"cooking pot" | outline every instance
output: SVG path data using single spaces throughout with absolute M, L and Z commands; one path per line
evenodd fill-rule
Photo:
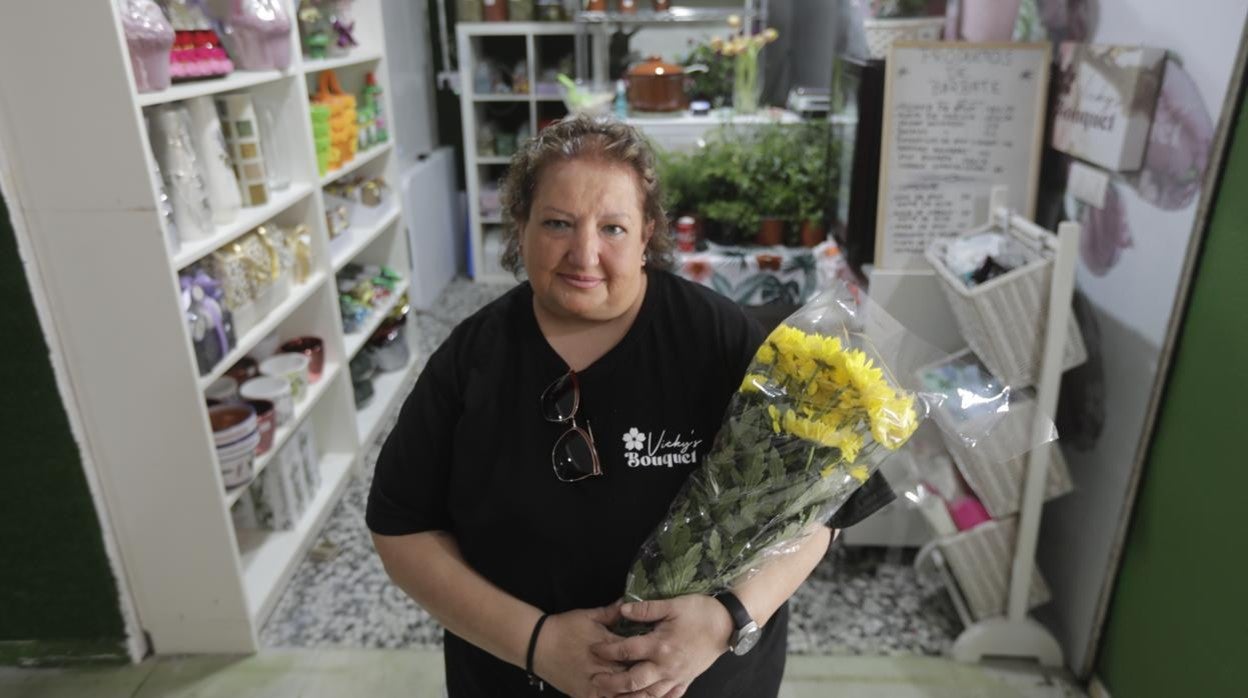
M 658 56 L 650 56 L 645 61 L 633 65 L 628 72 L 628 100 L 630 108 L 641 111 L 652 112 L 666 112 L 683 110 L 689 105 L 685 92 L 686 69 L 681 66 L 663 61 Z

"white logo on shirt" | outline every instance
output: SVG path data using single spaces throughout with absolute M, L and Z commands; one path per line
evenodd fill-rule
M 642 432 L 634 427 L 623 435 L 625 447 L 625 459 L 629 468 L 646 467 L 664 467 L 671 468 L 676 465 L 696 464 L 698 456 L 697 449 L 703 440 L 693 438 L 695 433 L 691 430 L 688 438 L 683 438 L 680 432 L 669 438 L 665 429 L 657 437 L 651 432 Z
M 630 451 L 635 450 L 642 450 L 647 436 L 634 427 L 629 432 L 624 434 L 623 438 L 626 450 Z

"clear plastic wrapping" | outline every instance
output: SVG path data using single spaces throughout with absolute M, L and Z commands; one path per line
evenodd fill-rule
M 933 419 L 945 437 L 973 449 L 983 447 L 1005 425 L 1036 416 L 1012 414 L 1011 390 L 986 391 L 973 386 L 962 392 L 956 375 L 930 390 L 923 369 L 949 358 L 907 330 L 857 289 L 839 283 L 795 312 L 773 331 L 758 350 L 730 406 L 704 465 L 690 476 L 666 516 L 643 545 L 626 579 L 626 600 L 660 599 L 723 590 L 756 573 L 770 558 L 794 552 L 814 527 L 825 524 L 876 471 L 882 462 L 904 446 L 924 419 L 940 410 L 974 407 L 974 419 Z M 1025 435 L 1010 447 L 1021 452 L 1037 445 Z M 1038 432 L 1041 442 L 1055 437 L 1050 423 Z M 638 632 L 644 628 L 624 626 L 623 631 Z

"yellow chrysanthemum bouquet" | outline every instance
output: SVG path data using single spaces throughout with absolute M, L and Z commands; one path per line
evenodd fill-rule
M 916 430 L 925 406 L 917 395 L 901 388 L 883 364 L 875 342 L 867 337 L 861 310 L 851 293 L 844 288 L 821 295 L 777 327 L 760 347 L 729 406 L 725 420 L 701 469 L 692 474 L 665 518 L 644 545 L 627 578 L 625 597 L 631 600 L 661 599 L 696 593 L 715 593 L 756 570 L 766 558 L 786 552 L 816 526 L 826 522 L 872 474 L 886 455 L 902 446 Z

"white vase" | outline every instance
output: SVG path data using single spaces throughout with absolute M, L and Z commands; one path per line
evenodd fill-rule
M 200 96 L 187 101 L 191 118 L 192 136 L 197 154 L 204 170 L 210 203 L 212 207 L 214 222 L 218 225 L 225 225 L 234 220 L 242 206 L 238 184 L 224 138 L 214 103 L 210 97 Z
M 152 123 L 152 144 L 173 210 L 173 216 L 179 238 L 184 241 L 201 239 L 211 236 L 214 231 L 212 211 L 202 168 L 193 144 L 189 112 L 183 104 L 157 106 Z

